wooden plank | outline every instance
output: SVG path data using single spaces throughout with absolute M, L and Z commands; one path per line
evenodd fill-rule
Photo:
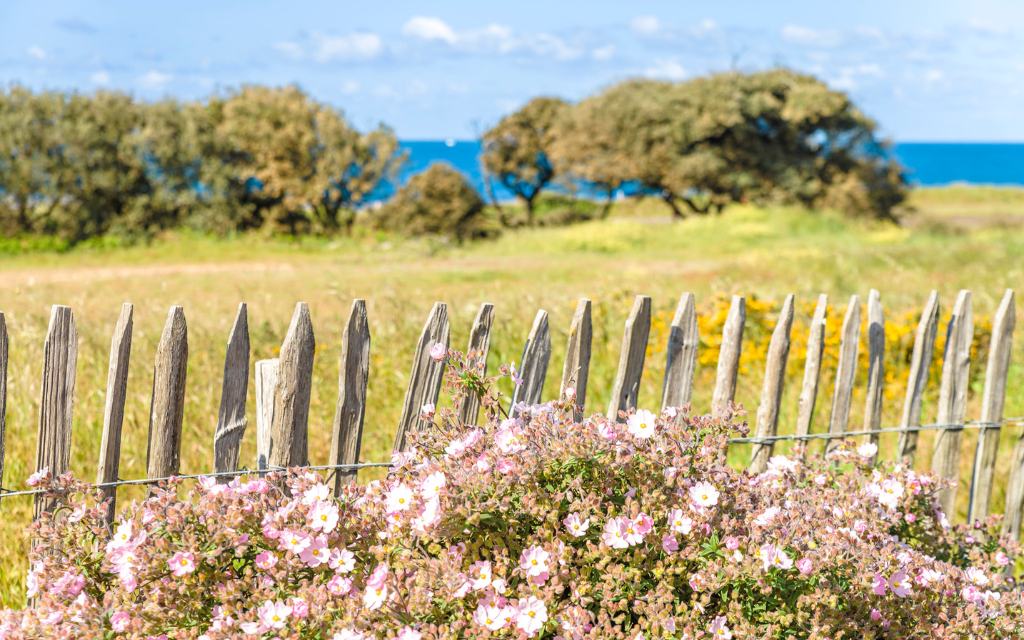
M 716 416 L 723 415 L 735 398 L 735 393 L 745 320 L 745 298 L 734 294 L 731 303 L 730 310 L 723 328 L 723 335 L 717 368 L 716 385 L 713 396 L 712 407 L 712 413 Z
M 995 423 L 996 426 L 982 426 L 979 432 L 971 488 L 971 496 L 968 511 L 968 523 L 985 520 L 989 514 L 992 488 L 1004 409 L 1013 333 L 1015 326 L 1015 293 L 1007 288 L 994 318 L 988 360 L 980 421 L 984 423 Z
M 69 469 L 77 358 L 78 335 L 71 307 L 60 305 L 53 305 L 44 347 L 37 446 L 36 471 L 47 468 L 55 478 L 66 473 Z M 38 518 L 42 513 L 52 511 L 55 502 L 37 494 L 34 506 L 34 517 Z
M 791 332 L 794 314 L 794 295 L 790 294 L 786 297 L 769 344 L 766 360 L 765 376 L 761 398 L 756 417 L 755 437 L 760 438 L 772 437 L 776 435 L 791 340 Z M 768 459 L 773 455 L 774 442 L 753 444 L 750 468 L 751 473 L 760 474 L 767 470 Z
M 927 386 L 932 357 L 939 324 L 940 308 L 937 291 L 932 290 L 930 294 L 921 316 L 916 332 L 902 418 L 900 426 L 905 428 L 921 426 L 921 419 L 923 394 Z M 906 466 L 913 469 L 919 435 L 917 431 L 900 433 L 896 459 Z
M 274 413 L 271 429 L 271 448 L 268 463 L 274 467 L 298 467 L 308 465 L 308 421 L 313 363 L 315 354 L 315 338 L 308 305 L 304 302 L 298 302 L 279 355 L 278 378 L 275 387 Z
M 637 407 L 639 386 L 641 381 L 651 323 L 651 300 L 649 296 L 639 295 L 635 297 L 633 306 L 625 324 L 619 363 L 608 411 L 608 416 L 623 422 L 626 418 L 618 415 L 620 411 L 628 411 Z
M 880 300 L 880 293 L 872 288 L 869 293 L 867 330 L 869 359 L 868 380 L 863 426 L 863 431 L 878 431 L 881 427 L 882 407 L 885 384 L 884 362 L 885 344 L 885 325 L 884 310 Z M 871 433 L 864 436 L 864 442 L 878 444 L 880 433 Z
M 394 445 L 395 451 L 404 451 L 406 447 L 406 434 L 413 430 L 417 430 L 429 424 L 421 418 L 422 407 L 427 404 L 436 403 L 445 369 L 444 362 L 435 362 L 429 353 L 434 344 L 441 342 L 448 349 L 450 336 L 446 304 L 436 301 L 422 331 L 416 350 Z
M 837 437 L 828 440 L 826 447 L 827 452 L 838 446 L 847 430 L 859 349 L 861 314 L 859 297 L 853 294 L 848 305 L 841 331 L 840 351 L 838 360 L 829 429 L 829 433 Z
M 803 380 L 800 394 L 798 400 L 798 415 L 795 435 L 802 436 L 809 434 L 815 410 L 825 341 L 825 331 L 827 323 L 827 295 L 820 294 L 810 325 Z
M 255 393 L 257 436 L 257 453 L 256 458 L 257 468 L 264 472 L 269 468 L 269 460 L 272 442 L 271 432 L 274 413 L 275 392 L 278 376 L 279 358 L 261 360 L 256 363 L 254 368 L 255 378 Z
M 4 313 L 0 310 L 0 487 L 3 487 L 3 478 L 5 455 L 6 421 L 7 387 L 8 353 L 9 341 L 6 325 L 6 321 Z
M 513 408 L 510 414 L 519 415 L 514 407 L 521 402 L 531 405 L 540 403 L 547 370 L 551 353 L 551 345 L 547 311 L 539 310 L 536 316 L 525 346 L 521 363 L 520 375 L 523 380 L 523 384 L 516 387 L 512 401 Z
M 490 343 L 490 333 L 494 318 L 494 305 L 486 302 L 481 305 L 472 326 L 466 353 L 467 359 L 471 353 L 477 354 L 471 359 L 472 366 L 476 367 L 481 377 L 486 377 L 486 366 Z M 476 425 L 479 416 L 480 402 L 475 392 L 469 391 L 462 401 L 459 411 L 461 423 L 468 425 Z
M 938 405 L 937 424 L 956 425 L 939 430 L 936 435 L 932 464 L 932 468 L 940 477 L 958 481 L 962 443 L 963 425 L 966 407 L 973 335 L 973 320 L 970 291 L 962 290 L 958 295 L 948 327 L 942 367 L 942 380 Z M 939 506 L 949 519 L 953 520 L 957 490 L 955 486 L 940 491 L 938 495 Z
M 149 478 L 161 478 L 179 474 L 180 466 L 180 452 L 188 353 L 187 330 L 186 320 L 181 306 L 171 306 L 156 352 L 148 438 L 147 473 Z
M 222 387 L 222 393 L 214 439 L 214 473 L 237 471 L 240 447 L 247 426 L 246 409 L 249 370 L 250 346 L 247 318 L 247 304 L 240 303 L 228 339 L 226 351 Z M 227 481 L 229 477 L 223 476 L 220 481 Z
M 569 331 L 567 348 L 560 391 L 560 399 L 566 400 L 566 390 L 571 387 L 574 389 L 575 397 L 574 403 L 577 409 L 574 413 L 574 422 L 581 422 L 584 414 L 592 343 L 592 329 L 591 300 L 582 297 L 578 302 Z
M 366 393 L 369 371 L 370 337 L 365 300 L 355 299 L 343 333 L 339 378 L 339 395 L 334 420 L 329 464 L 357 464 L 359 460 L 366 402 Z M 335 473 L 334 496 L 340 496 L 343 486 L 356 481 L 358 469 L 337 469 Z
M 104 419 L 96 484 L 116 482 L 119 476 L 119 459 L 121 447 L 121 441 L 133 327 L 133 304 L 124 303 L 116 323 L 111 344 L 105 402 Z M 116 487 L 108 487 L 103 490 L 106 499 L 110 500 L 107 523 L 113 522 L 116 511 Z
M 699 346 L 699 334 L 694 294 L 690 293 L 682 293 L 672 321 L 667 349 L 666 370 L 663 387 L 662 412 L 669 407 L 679 408 L 690 404 Z

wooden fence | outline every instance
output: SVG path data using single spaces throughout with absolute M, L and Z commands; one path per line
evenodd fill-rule
M 845 437 L 859 435 L 876 444 L 882 432 L 900 432 L 895 458 L 913 466 L 920 430 L 936 429 L 932 469 L 944 478 L 958 478 L 964 428 L 980 428 L 970 491 L 969 522 L 989 514 L 1015 319 L 1015 292 L 1007 289 L 995 316 L 980 419 L 965 421 L 973 325 L 970 291 L 959 291 L 946 329 L 937 424 L 921 425 L 922 401 L 939 326 L 938 293 L 931 291 L 918 324 L 900 426 L 881 429 L 885 347 L 884 312 L 878 291 L 870 291 L 867 306 L 868 385 L 862 430 L 848 431 L 861 332 L 861 300 L 853 295 L 844 316 L 828 434 L 809 434 L 817 400 L 825 337 L 827 297 L 820 295 L 811 323 L 795 435 L 778 436 L 777 432 L 794 312 L 794 295 L 786 296 L 768 347 L 764 383 L 751 437 L 732 440 L 753 443 L 751 471 L 762 472 L 778 440 L 826 438 L 831 450 Z M 132 304 L 124 304 L 112 340 L 97 482 L 113 499 L 120 484 L 145 484 L 178 475 L 188 352 L 187 326 L 183 307 L 171 307 L 157 350 L 153 378 L 146 479 L 123 481 L 118 478 L 121 433 L 132 335 Z M 315 338 L 308 306 L 300 302 L 296 307 L 278 358 L 255 362 L 257 467 L 264 470 L 308 464 L 308 420 Z M 78 334 L 71 308 L 54 305 L 45 341 L 36 466 L 60 475 L 69 469 Z M 317 468 L 334 469 L 335 492 L 356 479 L 357 468 L 388 463 L 359 463 L 369 365 L 370 336 L 365 301 L 355 299 L 344 330 L 340 356 L 339 388 L 328 465 Z M 214 440 L 214 474 L 231 475 L 237 472 L 240 444 L 247 428 L 246 411 L 250 355 L 246 304 L 241 303 L 228 338 L 221 400 Z M 431 310 L 416 346 L 394 446 L 403 450 L 408 432 L 425 426 L 420 409 L 438 400 L 445 367 L 428 353 L 435 343 L 450 344 L 447 305 L 438 301 Z M 677 407 L 690 403 L 699 344 L 695 296 L 683 293 L 670 328 L 661 405 Z M 638 295 L 624 326 L 622 349 L 607 416 L 636 408 L 651 322 L 651 298 Z M 559 393 L 574 386 L 581 421 L 586 400 L 591 349 L 591 300 L 580 299 L 572 320 Z M 539 310 L 519 361 L 522 384 L 516 387 L 511 403 L 539 404 L 552 352 L 547 312 Z M 745 321 L 745 299 L 734 295 L 723 330 L 712 409 L 718 411 L 734 400 Z M 1013 449 L 1006 500 L 1004 532 L 1019 537 L 1024 496 L 1024 436 Z M 495 308 L 484 302 L 472 324 L 468 346 L 486 366 Z M 0 475 L 2 479 L 8 345 L 6 325 L 0 311 Z M 465 423 L 476 423 L 481 405 L 472 396 L 460 408 Z M 5 491 L 0 497 L 34 494 L 36 515 L 49 507 L 40 491 Z M 952 516 L 957 488 L 944 490 L 939 498 L 944 511 Z

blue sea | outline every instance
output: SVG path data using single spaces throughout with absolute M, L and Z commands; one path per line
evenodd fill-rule
M 1024 186 L 1024 144 L 964 143 L 902 143 L 894 145 L 894 152 L 897 159 L 906 169 L 910 182 L 919 186 L 937 186 L 955 183 L 967 183 L 1006 186 Z M 412 174 L 420 172 L 434 162 L 447 162 L 462 172 L 481 193 L 485 193 L 479 162 L 480 144 L 476 141 L 403 141 L 400 146 L 409 152 L 409 160 L 399 178 L 403 184 Z M 512 194 L 494 182 L 495 195 L 502 200 L 511 198 Z

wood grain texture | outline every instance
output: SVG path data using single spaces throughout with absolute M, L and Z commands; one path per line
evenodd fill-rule
M 901 422 L 900 427 L 916 427 L 921 425 L 922 402 L 924 393 L 927 386 L 932 358 L 939 325 L 940 307 L 937 291 L 932 290 L 925 304 L 916 332 Z M 913 469 L 916 456 L 919 432 L 901 432 L 898 440 L 896 460 Z
M 690 293 L 682 293 L 672 321 L 667 347 L 666 366 L 661 407 L 662 411 L 669 407 L 682 407 L 690 404 L 691 400 L 700 340 L 694 294 Z
M 624 417 L 619 416 L 620 411 L 626 412 L 637 407 L 639 388 L 643 370 L 650 329 L 652 304 L 649 296 L 637 295 L 630 313 L 625 322 L 620 358 L 608 411 L 608 416 L 624 422 Z
M 860 337 L 861 314 L 859 297 L 853 294 L 848 305 L 842 326 L 840 347 L 829 428 L 829 433 L 837 437 L 828 440 L 826 451 L 830 451 L 841 444 L 842 435 L 846 434 L 852 400 L 853 387 L 855 380 Z
M 0 310 L 0 487 L 3 486 L 3 475 L 5 463 L 6 419 L 7 391 L 8 353 L 9 342 L 5 314 Z
M 271 429 L 271 444 L 269 464 L 276 467 L 292 467 L 308 465 L 308 418 L 310 401 L 313 364 L 315 353 L 315 337 L 308 305 L 304 302 L 298 302 L 279 355 L 278 378 L 275 389 L 274 413 Z
M 1007 288 L 994 317 L 980 420 L 984 423 L 1002 423 L 1015 322 L 1015 293 Z M 1001 426 L 982 426 L 979 432 L 974 464 L 968 513 L 968 523 L 985 520 L 989 514 L 992 489 L 1001 430 Z
M 540 403 L 544 384 L 551 354 L 551 344 L 547 312 L 539 309 L 524 348 L 521 364 L 520 376 L 523 380 L 523 384 L 516 387 L 512 402 L 513 407 L 521 402 L 531 405 Z M 513 408 L 510 415 L 518 415 L 518 411 Z
M 958 481 L 962 443 L 963 425 L 966 407 L 971 359 L 971 348 L 973 336 L 973 318 L 970 291 L 962 290 L 958 295 L 948 327 L 942 367 L 942 379 L 938 404 L 937 424 L 959 425 L 938 430 L 936 435 L 931 469 L 941 477 Z M 952 523 L 958 487 L 951 487 L 939 491 L 938 504 Z
M 810 325 L 802 386 L 798 401 L 798 413 L 796 429 L 796 435 L 802 436 L 809 434 L 816 405 L 825 340 L 825 330 L 827 322 L 827 298 L 826 294 L 820 294 Z
M 745 321 L 745 298 L 734 295 L 731 302 L 730 310 L 723 328 L 723 335 L 717 368 L 716 383 L 712 403 L 712 414 L 718 416 L 723 415 L 735 398 L 735 394 Z
M 62 475 L 69 470 L 74 404 L 74 390 L 76 375 L 78 336 L 71 307 L 60 305 L 53 305 L 44 347 L 37 445 L 36 470 L 48 469 L 54 477 Z M 34 506 L 34 517 L 38 518 L 42 513 L 52 511 L 55 502 L 37 494 Z
M 424 405 L 432 403 L 436 404 L 446 365 L 444 361 L 435 363 L 429 352 L 433 345 L 439 342 L 447 349 L 450 343 L 449 323 L 447 317 L 447 305 L 436 301 L 429 315 L 417 345 L 394 445 L 395 451 L 404 451 L 406 447 L 406 434 L 413 430 L 417 430 L 429 424 L 420 417 Z
M 334 419 L 329 464 L 358 464 L 366 404 L 366 392 L 369 374 L 370 336 L 365 300 L 355 299 L 343 332 L 339 379 L 339 395 Z M 340 496 L 343 486 L 356 481 L 358 469 L 336 469 L 334 477 L 334 496 Z
M 147 472 L 149 478 L 160 478 L 178 474 L 180 469 L 180 453 L 188 353 L 187 330 L 185 315 L 181 306 L 174 306 L 170 308 L 156 353 L 148 439 Z
M 214 438 L 214 473 L 238 471 L 239 452 L 242 440 L 247 427 L 246 408 L 249 375 L 250 343 L 247 318 L 247 305 L 240 302 L 227 344 L 222 385 L 222 392 Z M 229 481 L 229 476 L 221 476 L 220 481 L 225 482 Z
M 111 344 L 105 402 L 104 419 L 97 474 L 97 484 L 114 482 L 118 480 L 122 430 L 125 404 L 133 327 L 133 304 L 124 303 L 116 323 Z M 116 511 L 116 486 L 103 489 L 105 497 L 111 501 L 107 515 L 107 523 L 113 522 Z
M 868 380 L 863 425 L 863 431 L 875 431 L 881 429 L 882 408 L 885 382 L 884 357 L 885 351 L 885 322 L 884 311 L 878 290 L 871 289 L 869 293 L 867 327 L 869 359 Z M 866 434 L 863 441 L 878 444 L 880 433 Z
M 275 393 L 278 376 L 279 358 L 261 360 L 255 363 L 254 371 L 255 375 L 254 384 L 257 433 L 257 452 L 256 459 L 257 469 L 264 471 L 268 469 L 272 440 L 271 432 L 275 406 Z
M 756 416 L 755 437 L 764 438 L 776 435 L 791 339 L 791 332 L 794 315 L 794 295 L 790 294 L 786 297 L 769 344 L 766 360 L 765 376 L 761 397 Z M 751 473 L 760 474 L 767 470 L 768 460 L 773 455 L 774 442 L 753 443 L 750 467 Z
M 566 354 L 559 396 L 562 400 L 566 399 L 566 389 L 572 387 L 575 392 L 575 402 L 574 421 L 581 422 L 584 414 L 592 346 L 592 304 L 590 299 L 582 298 L 578 302 L 571 324 L 568 337 Z
M 486 367 L 490 344 L 490 333 L 495 316 L 494 305 L 485 301 L 481 306 L 471 328 L 469 341 L 466 353 L 468 357 L 471 352 L 476 354 L 472 359 L 471 363 L 482 377 L 486 377 Z M 479 419 L 480 402 L 475 392 L 470 391 L 462 401 L 459 411 L 459 417 L 463 424 L 470 425 L 475 425 Z

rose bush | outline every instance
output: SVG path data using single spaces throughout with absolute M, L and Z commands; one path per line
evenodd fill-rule
M 320 476 L 301 469 L 244 481 L 200 480 L 179 500 L 180 480 L 162 485 L 145 501 L 128 504 L 110 530 L 101 493 L 69 476 L 35 475 L 31 481 L 48 488 L 58 507 L 28 529 L 34 542 L 28 584 L 34 607 L 0 612 L 0 638 L 291 638 L 295 639 L 616 638 L 1014 638 L 1024 630 L 1024 602 L 1011 573 L 1020 550 L 1017 542 L 998 538 L 998 516 L 972 527 L 951 525 L 935 504 L 939 481 L 892 464 L 873 465 L 874 446 L 842 446 L 831 456 L 775 456 L 764 474 L 753 476 L 726 466 L 727 438 L 747 432 L 738 408 L 722 417 L 690 416 L 686 406 L 656 415 L 645 410 L 574 422 L 571 389 L 567 401 L 502 410 L 492 379 L 485 381 L 460 353 L 449 351 L 446 387 L 457 409 L 466 392 L 478 393 L 488 419 L 482 427 L 460 424 L 456 410 L 425 407 L 433 428 L 409 435 L 410 451 L 395 454 L 387 480 L 349 486 L 335 499 Z

